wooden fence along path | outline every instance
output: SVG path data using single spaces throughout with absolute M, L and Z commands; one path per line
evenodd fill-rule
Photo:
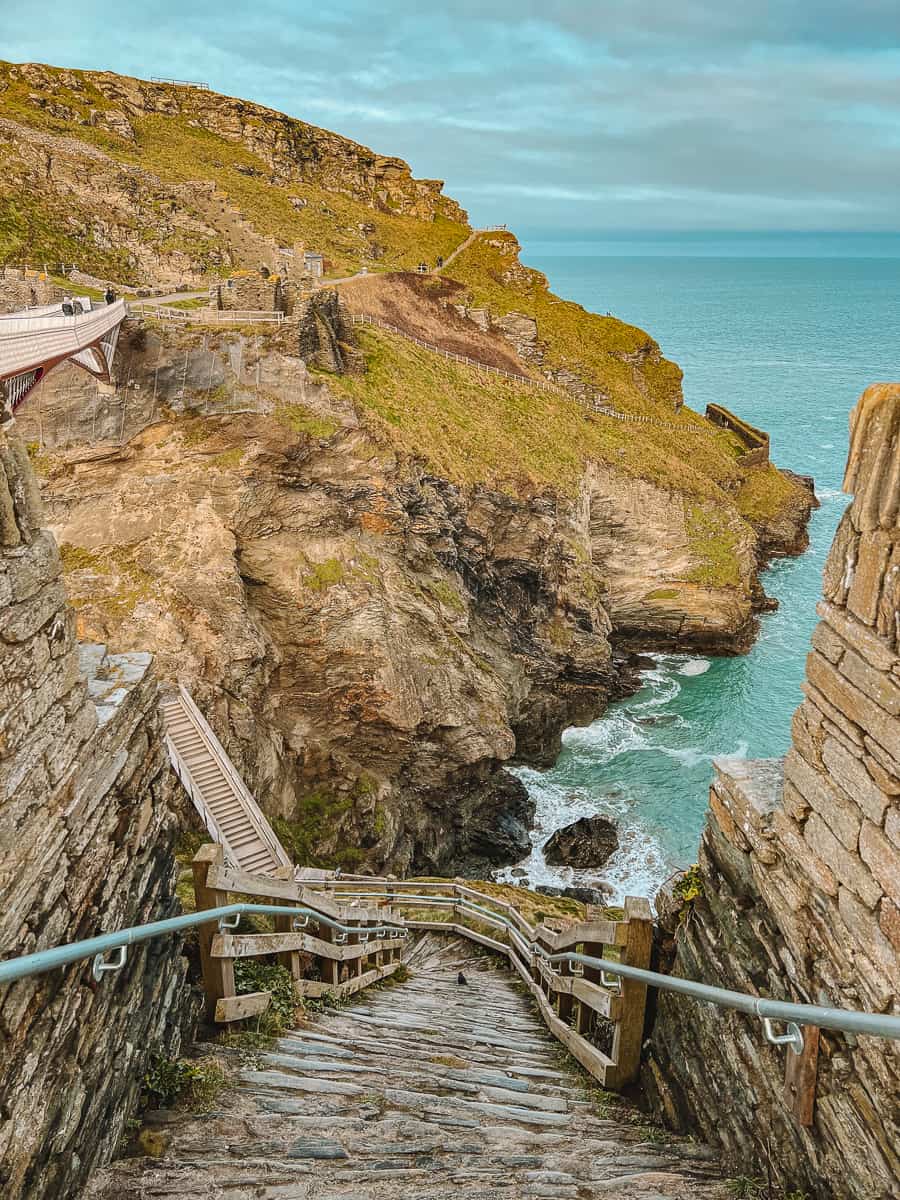
M 293 917 L 276 918 L 276 932 L 265 934 L 231 934 L 206 926 L 201 948 L 209 1011 L 229 1021 L 246 1015 L 234 989 L 234 959 L 275 953 L 292 974 L 299 995 L 344 997 L 393 972 L 399 965 L 404 938 L 370 938 L 366 927 L 382 924 L 400 925 L 403 936 L 428 932 L 465 938 L 502 956 L 529 990 L 548 1029 L 604 1088 L 619 1089 L 637 1076 L 645 1012 L 646 985 L 607 977 L 589 967 L 548 961 L 549 956 L 570 950 L 646 969 L 650 961 L 653 916 L 646 899 L 628 897 L 620 920 L 601 912 L 585 920 L 532 925 L 511 905 L 458 882 L 400 882 L 369 877 L 337 879 L 297 872 L 297 879 L 275 879 L 226 866 L 223 846 L 203 846 L 193 862 L 197 910 L 231 904 L 230 896 L 253 897 L 255 901 L 309 907 L 325 918 L 355 926 L 344 942 L 325 924 L 312 917 L 299 929 L 292 929 Z M 313 969 L 306 977 L 301 977 L 299 953 L 313 956 Z

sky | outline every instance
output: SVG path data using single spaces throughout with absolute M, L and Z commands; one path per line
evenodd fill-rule
M 568 236 L 686 230 L 887 231 L 900 229 L 900 4 L 895 0 L 543 0 L 450 0 L 417 10 L 410 0 L 330 0 L 326 3 L 262 0 L 234 5 L 225 0 L 159 0 L 140 6 L 132 0 L 0 1 L 0 58 L 204 81 L 219 91 L 254 100 L 408 160 L 417 176 L 441 178 L 478 224 L 505 222 L 517 229 Z

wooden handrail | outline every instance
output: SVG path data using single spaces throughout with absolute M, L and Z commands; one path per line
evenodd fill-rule
M 274 954 L 291 973 L 297 998 L 331 993 L 343 998 L 393 973 L 401 964 L 402 938 L 389 937 L 364 941 L 352 931 L 342 935 L 347 941 L 335 941 L 334 930 L 326 922 L 336 922 L 354 929 L 383 923 L 386 917 L 397 924 L 389 906 L 368 907 L 339 905 L 334 898 L 310 891 L 297 881 L 253 874 L 226 866 L 223 846 L 217 842 L 202 845 L 193 861 L 195 903 L 198 911 L 225 906 L 230 892 L 245 897 L 262 897 L 305 908 L 321 914 L 324 923 L 316 927 L 314 917 L 309 920 L 315 931 L 292 930 L 290 915 L 275 918 L 275 934 L 237 934 L 222 930 L 213 922 L 199 927 L 199 946 L 208 1020 L 225 1023 L 260 1014 L 269 1004 L 270 992 L 253 993 L 253 999 L 236 993 L 234 960 Z M 311 954 L 319 965 L 320 980 L 304 979 L 299 954 Z
M 230 892 L 267 897 L 317 908 L 324 915 L 359 928 L 386 918 L 411 930 L 451 933 L 467 938 L 505 957 L 529 990 L 549 1030 L 605 1088 L 621 1088 L 638 1074 L 646 1001 L 646 984 L 626 979 L 611 987 L 602 973 L 586 966 L 580 975 L 570 963 L 552 964 L 549 955 L 572 950 L 597 958 L 612 957 L 621 964 L 642 969 L 649 968 L 653 919 L 646 899 L 626 898 L 623 919 L 589 916 L 554 930 L 545 924 L 535 928 L 509 902 L 486 894 L 462 881 L 399 881 L 381 877 L 337 877 L 326 871 L 299 871 L 296 880 L 276 880 L 225 867 L 219 848 L 202 847 L 207 852 L 206 889 L 224 905 Z M 230 964 L 232 978 L 234 958 L 275 953 L 291 968 L 298 995 L 349 994 L 397 969 L 402 944 L 398 939 L 359 944 L 359 935 L 351 934 L 345 943 L 334 943 L 331 931 L 323 926 L 314 933 L 283 928 L 274 934 L 240 935 L 219 932 L 200 948 L 206 959 L 204 978 L 211 977 L 217 997 L 230 978 L 217 976 L 217 964 Z M 299 952 L 313 955 L 318 960 L 320 980 L 301 979 L 297 965 Z M 605 1050 L 592 1041 L 602 1029 Z M 412 916 L 403 918 L 402 909 L 414 909 Z

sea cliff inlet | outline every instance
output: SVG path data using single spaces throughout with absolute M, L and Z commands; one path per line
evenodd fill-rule
M 599 245 L 526 242 L 522 258 L 547 273 L 553 287 L 594 308 L 612 307 L 626 319 L 641 317 L 666 352 L 683 365 L 685 402 L 701 412 L 710 401 L 733 404 L 747 420 L 770 432 L 773 458 L 784 468 L 814 476 L 821 506 L 810 519 L 810 549 L 798 559 L 777 559 L 762 578 L 767 593 L 779 600 L 779 610 L 762 616 L 759 638 L 746 657 L 712 659 L 660 654 L 640 693 L 613 705 L 589 728 L 568 730 L 558 762 L 549 771 L 522 770 L 518 773 L 539 805 L 534 854 L 522 865 L 533 884 L 609 883 L 618 896 L 637 891 L 649 897 L 672 871 L 694 861 L 705 813 L 712 758 L 729 755 L 763 757 L 783 755 L 790 741 L 790 716 L 800 701 L 807 641 L 815 623 L 823 562 L 846 501 L 840 489 L 847 448 L 848 413 L 867 380 L 895 375 L 896 363 L 882 332 L 897 325 L 900 309 L 895 287 L 900 239 L 787 239 L 776 259 L 774 247 L 748 235 L 742 238 Z M 553 829 L 596 811 L 612 817 L 619 824 L 620 848 L 600 873 L 547 867 L 538 848 Z

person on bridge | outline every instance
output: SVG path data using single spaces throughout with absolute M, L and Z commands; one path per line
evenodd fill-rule
M 63 315 L 68 316 L 73 316 L 75 312 L 74 305 L 72 297 L 67 294 L 63 298 L 61 307 Z
M 116 301 L 116 294 L 111 284 L 107 284 L 107 286 L 104 297 L 106 304 L 110 305 Z

